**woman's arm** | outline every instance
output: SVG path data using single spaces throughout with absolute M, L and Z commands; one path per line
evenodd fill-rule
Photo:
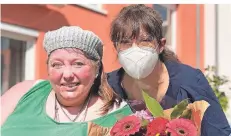
M 29 91 L 32 86 L 34 85 L 35 81 L 33 80 L 27 80 L 29 81 L 24 81 L 19 83 L 15 85 L 7 91 L 1 96 L 1 126 L 2 126 L 8 117 L 14 110 L 18 102 L 25 93 Z
M 192 102 L 195 101 L 203 100 L 207 101 L 210 105 L 206 111 L 203 118 L 201 126 L 201 136 L 229 136 L 231 133 L 231 129 L 228 122 L 226 117 L 218 100 L 215 94 L 209 84 L 203 73 L 199 70 L 198 71 L 196 78 L 193 79 L 197 81 L 191 81 L 189 86 L 181 86 L 181 88 L 179 92 L 178 93 L 178 98 L 183 97 L 180 99 L 184 99 L 186 97 L 192 98 Z
M 202 121 L 202 136 L 229 136 L 231 133 L 231 129 L 226 117 L 218 100 L 204 75 L 200 70 L 198 76 L 198 85 L 201 91 L 205 92 L 206 96 L 202 96 L 201 98 L 203 99 L 203 98 L 208 101 L 210 105 L 206 112 Z M 200 97 L 199 98 L 200 100 Z

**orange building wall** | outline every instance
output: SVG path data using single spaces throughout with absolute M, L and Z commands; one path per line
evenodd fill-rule
M 205 57 L 204 52 L 205 52 L 204 49 L 205 48 L 204 45 L 205 47 L 204 42 L 205 42 L 204 39 L 204 29 L 205 31 L 204 26 L 204 20 L 205 22 L 204 17 L 204 5 L 200 5 L 200 28 L 201 26 L 200 33 L 200 68 L 203 72 L 205 68 L 206 67 L 204 63 L 204 55 Z
M 124 5 L 104 5 L 104 9 L 109 13 L 105 15 L 95 12 L 78 6 L 74 4 L 70 5 L 66 5 L 63 7 L 58 7 L 51 5 L 43 5 L 2 5 L 2 16 L 1 21 L 16 25 L 22 26 L 40 31 L 40 35 L 37 39 L 36 50 L 36 79 L 41 78 L 47 78 L 46 61 L 47 57 L 45 52 L 42 47 L 42 43 L 44 32 L 58 28 L 65 25 L 78 25 L 84 29 L 88 29 L 96 33 L 104 42 L 105 47 L 104 48 L 104 56 L 108 56 L 103 58 L 104 68 L 106 72 L 111 71 L 119 67 L 119 65 L 116 59 L 116 53 L 113 47 L 109 37 L 110 24 L 113 19 L 116 15 L 121 9 Z
M 177 47 L 176 51 L 179 58 L 182 62 L 192 66 L 195 67 L 196 67 L 196 20 L 196 6 L 195 4 L 191 5 L 181 4 L 177 6 L 177 29 L 176 27 L 177 33 L 177 42 L 176 47 Z M 204 69 L 204 22 L 204 7 L 202 4 L 200 7 L 200 69 Z
M 119 63 L 117 61 L 116 52 L 114 49 L 109 37 L 110 25 L 111 22 L 123 7 L 127 5 L 123 4 L 112 4 L 103 5 L 103 8 L 108 12 L 106 15 L 95 12 L 78 6 L 74 4 L 70 5 L 66 5 L 62 7 L 57 7 L 53 5 L 24 5 L 1 5 L 2 15 L 1 21 L 37 30 L 41 33 L 37 39 L 36 50 L 36 74 L 36 79 L 43 78 L 47 78 L 47 72 L 46 61 L 47 57 L 45 52 L 42 46 L 43 37 L 45 31 L 56 29 L 62 26 L 67 25 L 78 25 L 84 29 L 88 29 L 96 33 L 103 40 L 104 44 L 104 55 L 103 60 L 104 66 L 104 70 L 108 72 L 120 67 Z M 192 66 L 196 66 L 196 12 L 196 5 L 183 5 L 179 4 L 177 10 L 177 31 L 176 35 L 177 39 L 177 54 L 181 61 Z M 201 67 L 203 67 L 203 54 L 204 50 L 203 31 L 203 6 L 201 6 L 201 46 Z

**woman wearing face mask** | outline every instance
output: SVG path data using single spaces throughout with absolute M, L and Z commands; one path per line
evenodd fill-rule
M 133 112 L 125 102 L 119 102 L 112 90 L 108 84 L 102 68 L 102 51 L 103 47 L 101 41 L 97 35 L 90 31 L 84 30 L 76 26 L 71 26 L 69 27 L 65 27 L 52 31 L 46 33 L 44 40 L 44 47 L 48 55 L 48 80 L 29 81 L 25 81 L 17 84 L 9 90 L 1 97 L 2 107 L 2 116 L 1 123 L 2 127 L 1 132 L 3 136 L 76 136 L 85 136 L 89 135 L 94 136 L 100 136 L 107 135 L 110 131 L 107 129 L 102 129 L 102 127 L 112 127 L 116 121 L 116 115 L 118 114 L 127 115 Z
M 207 101 L 210 105 L 205 114 L 202 123 L 202 136 L 227 136 L 231 133 L 231 129 L 223 112 L 218 100 L 213 92 L 206 79 L 201 71 L 181 63 L 179 61 L 173 53 L 164 46 L 166 41 L 162 34 L 162 20 L 159 14 L 150 7 L 143 5 L 130 5 L 130 6 L 123 8 L 119 14 L 112 23 L 111 30 L 111 39 L 118 52 L 118 60 L 123 67 L 108 74 L 108 79 L 109 83 L 116 92 L 118 94 L 123 98 L 127 100 L 133 110 L 140 110 L 145 108 L 142 97 L 141 90 L 145 90 L 150 96 L 158 100 L 164 109 L 172 108 L 175 105 L 182 100 L 188 98 L 190 102 L 201 100 Z

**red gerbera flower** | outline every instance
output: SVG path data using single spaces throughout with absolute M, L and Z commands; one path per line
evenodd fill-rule
M 127 116 L 117 122 L 113 127 L 110 132 L 110 135 L 113 136 L 128 136 L 134 134 L 139 131 L 139 130 L 141 126 L 141 122 L 139 118 L 133 115 L 131 116 Z
M 171 136 L 196 136 L 197 134 L 197 130 L 195 126 L 192 121 L 187 119 L 181 118 L 177 119 L 174 119 L 169 122 L 166 126 L 167 126 L 167 131 L 171 133 Z
M 154 118 L 154 120 L 148 124 L 147 129 L 147 135 L 149 136 L 153 136 L 153 135 L 155 136 L 159 134 L 160 136 L 165 135 L 166 135 L 166 125 L 168 122 L 168 120 L 164 118 L 160 117 L 156 118 Z

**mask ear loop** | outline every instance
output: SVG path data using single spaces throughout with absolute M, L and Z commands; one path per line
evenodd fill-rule
M 154 41 L 154 44 L 158 45 L 156 46 L 155 46 L 154 50 L 159 54 L 157 55 L 161 54 L 161 52 L 157 52 L 158 48 L 159 50 L 159 46 L 160 44 L 156 41 Z

